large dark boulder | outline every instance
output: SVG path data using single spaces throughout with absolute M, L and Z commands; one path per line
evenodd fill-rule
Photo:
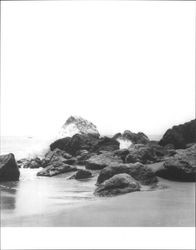
M 167 130 L 163 137 L 160 141 L 160 145 L 164 146 L 168 144 L 173 144 L 176 149 L 185 148 L 186 148 L 186 144 L 192 143 L 196 143 L 196 119 L 189 122 L 176 126 L 172 127 L 172 128 Z
M 140 187 L 139 183 L 135 180 L 129 175 L 124 173 L 125 174 L 118 174 L 107 180 L 98 186 L 95 191 L 95 195 L 102 196 L 112 196 L 116 195 L 123 194 L 136 191 L 140 191 Z
M 161 167 L 157 169 L 156 174 L 161 177 L 172 180 L 181 181 L 193 182 L 196 181 L 196 144 L 194 144 L 194 145 L 186 149 L 182 149 L 176 150 L 176 154 L 172 157 L 168 157 Z
M 150 185 L 156 183 L 157 183 L 158 180 L 156 176 L 151 169 L 147 166 L 140 163 L 136 163 L 134 164 L 124 164 L 112 165 L 102 169 L 99 175 L 97 180 L 97 184 L 99 184 L 103 182 L 108 179 L 117 174 L 125 173 L 130 175 L 136 180 L 140 182 L 141 184 L 146 185 Z
M 98 141 L 99 140 L 97 136 L 96 135 L 88 134 L 75 134 L 74 136 L 70 138 L 70 137 L 63 138 L 56 141 L 50 145 L 50 149 L 53 150 L 56 148 L 58 148 L 72 155 L 76 155 L 79 150 L 90 150 Z
M 194 168 L 185 160 L 181 160 L 173 158 L 174 159 L 170 159 L 163 163 L 163 167 L 156 172 L 156 174 L 160 177 L 172 180 L 190 182 L 195 182 L 196 180 L 196 168 Z
M 15 181 L 19 180 L 20 173 L 18 168 L 17 163 L 16 163 L 14 154 L 10 153 L 11 154 L 1 155 L 0 156 L 0 180 L 1 182 L 6 181 Z
M 120 143 L 114 139 L 112 138 L 107 137 L 103 137 L 99 139 L 95 145 L 91 148 L 91 152 L 109 151 L 111 151 L 118 150 L 119 148 Z
M 76 179 L 77 180 L 84 179 L 92 177 L 92 173 L 90 171 L 83 169 L 79 169 L 74 175 L 69 178 L 72 179 Z
M 114 164 L 116 165 L 122 163 L 122 161 L 119 157 L 115 156 L 110 152 L 105 152 L 103 153 L 98 155 L 94 155 L 90 157 L 90 158 L 85 161 L 85 167 L 88 169 L 95 170 L 99 170 L 111 165 Z
M 71 139 L 71 137 L 64 137 L 66 138 L 62 138 L 57 140 L 50 145 L 50 148 L 52 151 L 57 148 L 59 149 L 67 152 L 70 153 L 69 146 Z

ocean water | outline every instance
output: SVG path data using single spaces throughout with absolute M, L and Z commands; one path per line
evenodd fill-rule
M 38 156 L 42 157 L 49 148 L 50 143 L 54 140 L 53 138 L 43 137 L 37 137 L 17 136 L 2 136 L 1 139 L 0 148 L 0 152 L 1 154 L 14 153 L 15 156 L 17 160 L 23 158 L 28 158 L 36 156 Z

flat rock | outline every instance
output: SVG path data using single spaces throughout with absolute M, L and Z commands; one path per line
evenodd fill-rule
M 63 164 L 59 162 L 53 162 L 52 165 L 49 165 L 42 170 L 37 173 L 37 176 L 45 176 L 50 177 L 61 174 L 73 171 L 77 171 L 77 168 L 69 165 L 67 164 Z
M 140 191 L 140 187 L 139 183 L 135 180 L 129 175 L 125 173 L 123 174 L 118 174 L 105 181 L 97 187 L 95 191 L 95 195 L 102 196 L 111 196 L 123 194 L 131 192 Z
M 1 155 L 0 156 L 0 180 L 1 182 L 6 181 L 15 181 L 19 180 L 20 173 L 16 162 L 14 154 L 10 153 L 11 154 Z
M 86 169 L 97 170 L 103 169 L 104 168 L 113 164 L 118 164 L 123 163 L 122 159 L 118 157 L 113 155 L 113 154 L 109 152 L 107 154 L 106 152 L 98 155 L 94 155 L 90 157 L 90 158 L 85 161 L 85 165 Z

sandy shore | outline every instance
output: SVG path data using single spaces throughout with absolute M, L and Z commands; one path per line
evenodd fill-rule
M 166 226 L 170 227 L 181 226 L 195 226 L 195 183 L 181 183 L 160 179 L 160 183 L 167 186 L 167 188 L 153 191 L 148 191 L 136 192 L 110 198 L 103 198 L 73 207 L 66 207 L 60 210 L 43 214 L 38 214 L 35 216 L 22 216 L 12 219 L 8 219 L 5 221 L 2 217 L 1 226 L 59 226 L 63 227 L 70 226 L 130 226 L 147 227 L 158 226 L 162 227 Z

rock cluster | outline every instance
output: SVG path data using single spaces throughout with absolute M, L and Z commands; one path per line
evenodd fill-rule
M 142 133 L 133 133 L 127 130 L 122 134 L 119 133 L 112 137 L 101 137 L 96 129 L 93 125 L 81 120 L 76 120 L 72 116 L 66 123 L 65 127 L 71 124 L 77 125 L 80 132 L 73 135 L 56 140 L 50 145 L 50 149 L 43 159 L 36 158 L 30 159 L 22 159 L 16 163 L 15 159 L 13 154 L 4 155 L 0 156 L 0 181 L 19 180 L 19 174 L 18 166 L 25 168 L 37 168 L 42 167 L 42 170 L 37 173 L 38 176 L 45 176 L 49 177 L 68 172 L 76 172 L 69 179 L 84 180 L 97 175 L 97 180 L 95 194 L 99 196 L 110 196 L 122 194 L 129 192 L 139 191 L 145 184 L 155 188 L 158 184 L 158 180 L 157 176 L 178 181 L 196 181 L 196 120 L 191 121 L 182 125 L 176 126 L 166 132 L 160 142 L 150 141 L 146 135 Z M 119 140 L 127 140 L 131 142 L 129 148 L 120 149 L 120 145 Z M 156 163 L 160 162 L 161 166 L 154 170 L 150 167 L 152 163 Z M 80 164 L 87 169 L 81 169 Z

